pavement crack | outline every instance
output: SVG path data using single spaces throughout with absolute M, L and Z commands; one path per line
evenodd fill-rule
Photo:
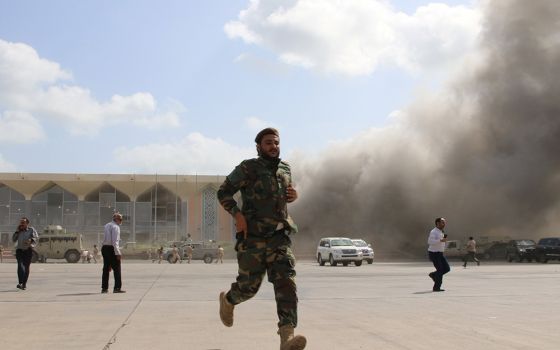
M 139 306 L 143 301 L 145 297 L 151 290 L 163 274 L 168 267 L 164 267 L 157 277 L 150 286 L 144 293 L 124 321 L 116 330 L 102 349 L 103 350 L 109 350 L 112 344 L 116 343 L 118 334 L 124 327 L 128 325 L 130 320 L 132 316 L 136 311 Z

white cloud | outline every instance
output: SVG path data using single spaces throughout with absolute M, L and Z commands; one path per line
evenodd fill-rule
M 257 132 L 265 128 L 270 127 L 278 128 L 278 126 L 271 122 L 263 120 L 257 117 L 247 117 L 249 118 L 245 118 L 245 123 L 247 127 L 249 130 Z
M 250 44 L 261 45 L 273 51 L 283 62 L 319 71 L 353 76 L 370 74 L 382 65 L 393 65 L 416 72 L 428 69 L 440 69 L 460 60 L 462 56 L 473 49 L 481 29 L 481 15 L 479 9 L 435 3 L 420 7 L 411 15 L 396 11 L 386 0 L 288 0 L 266 1 L 252 0 L 248 8 L 240 12 L 238 20 L 227 23 L 223 28 L 230 38 L 239 38 Z
M 114 156 L 127 171 L 151 173 L 166 173 L 171 174 L 175 173 L 204 174 L 218 174 L 222 175 L 230 173 L 236 165 L 244 159 L 256 157 L 256 150 L 252 148 L 243 148 L 231 145 L 219 138 L 214 139 L 206 137 L 199 133 L 192 133 L 183 139 L 175 143 L 155 144 L 144 145 L 130 148 L 126 147 L 120 147 L 114 151 Z
M 163 126 L 179 126 L 179 113 L 184 112 L 184 107 L 177 102 L 161 107 L 150 93 L 141 92 L 126 96 L 114 95 L 107 101 L 103 102 L 95 99 L 87 88 L 71 84 L 72 75 L 68 72 L 61 69 L 59 64 L 41 58 L 33 48 L 25 44 L 8 42 L 0 39 L 0 110 L 16 110 L 32 115 L 41 120 L 46 119 L 62 124 L 66 129 L 75 134 L 95 134 L 104 126 L 122 123 L 129 123 L 137 126 L 155 128 Z
M 38 120 L 28 113 L 23 111 L 6 111 L 3 113 L 0 112 L 0 142 L 3 142 L 21 144 L 31 143 L 43 139 L 45 136 L 43 130 Z
M 17 170 L 16 166 L 13 164 L 5 160 L 4 159 L 1 153 L 0 155 L 0 172 L 16 172 Z
M 67 80 L 72 78 L 70 73 L 61 69 L 58 64 L 39 57 L 36 51 L 31 47 L 22 43 L 11 43 L 0 39 L 0 78 L 0 90 L 3 91 L 7 89 L 18 91 L 37 88 L 44 84 L 53 84 L 60 80 Z

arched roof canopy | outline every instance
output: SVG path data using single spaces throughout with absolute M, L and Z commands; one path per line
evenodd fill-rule
M 155 204 L 156 198 L 156 188 L 157 190 L 157 203 L 160 204 L 175 202 L 178 197 L 174 192 L 162 184 L 158 183 L 157 185 L 154 185 L 139 195 L 137 201 L 140 202 L 151 202 Z
M 35 193 L 32 198 L 33 201 L 48 201 L 50 193 L 51 195 L 55 194 L 60 194 L 60 199 L 64 201 L 78 201 L 78 197 L 73 193 L 65 189 L 54 182 L 50 181 L 49 183 L 44 186 Z
M 99 202 L 101 197 L 105 194 L 115 194 L 116 202 L 129 202 L 131 201 L 129 196 L 123 192 L 117 189 L 109 183 L 104 182 L 94 190 L 85 195 L 85 201 L 90 202 Z

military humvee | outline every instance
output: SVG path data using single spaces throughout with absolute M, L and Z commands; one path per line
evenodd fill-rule
M 48 225 L 44 230 L 43 234 L 39 235 L 39 239 L 37 244 L 33 251 L 32 262 L 46 262 L 48 258 L 55 259 L 60 259 L 64 258 L 68 263 L 77 263 L 80 259 L 83 250 L 82 241 L 82 235 L 77 233 L 66 233 L 66 230 L 59 225 Z

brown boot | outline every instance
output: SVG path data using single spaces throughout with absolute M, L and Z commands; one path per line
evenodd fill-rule
M 278 333 L 280 335 L 281 341 L 280 346 L 280 350 L 301 350 L 305 348 L 306 344 L 306 339 L 303 335 L 298 335 L 294 336 L 294 327 L 290 325 L 285 325 L 279 328 Z
M 220 308 L 219 312 L 220 314 L 220 318 L 223 324 L 228 327 L 232 327 L 233 323 L 233 315 L 234 305 L 233 305 L 227 300 L 226 296 L 226 292 L 221 292 L 219 298 L 220 304 Z

